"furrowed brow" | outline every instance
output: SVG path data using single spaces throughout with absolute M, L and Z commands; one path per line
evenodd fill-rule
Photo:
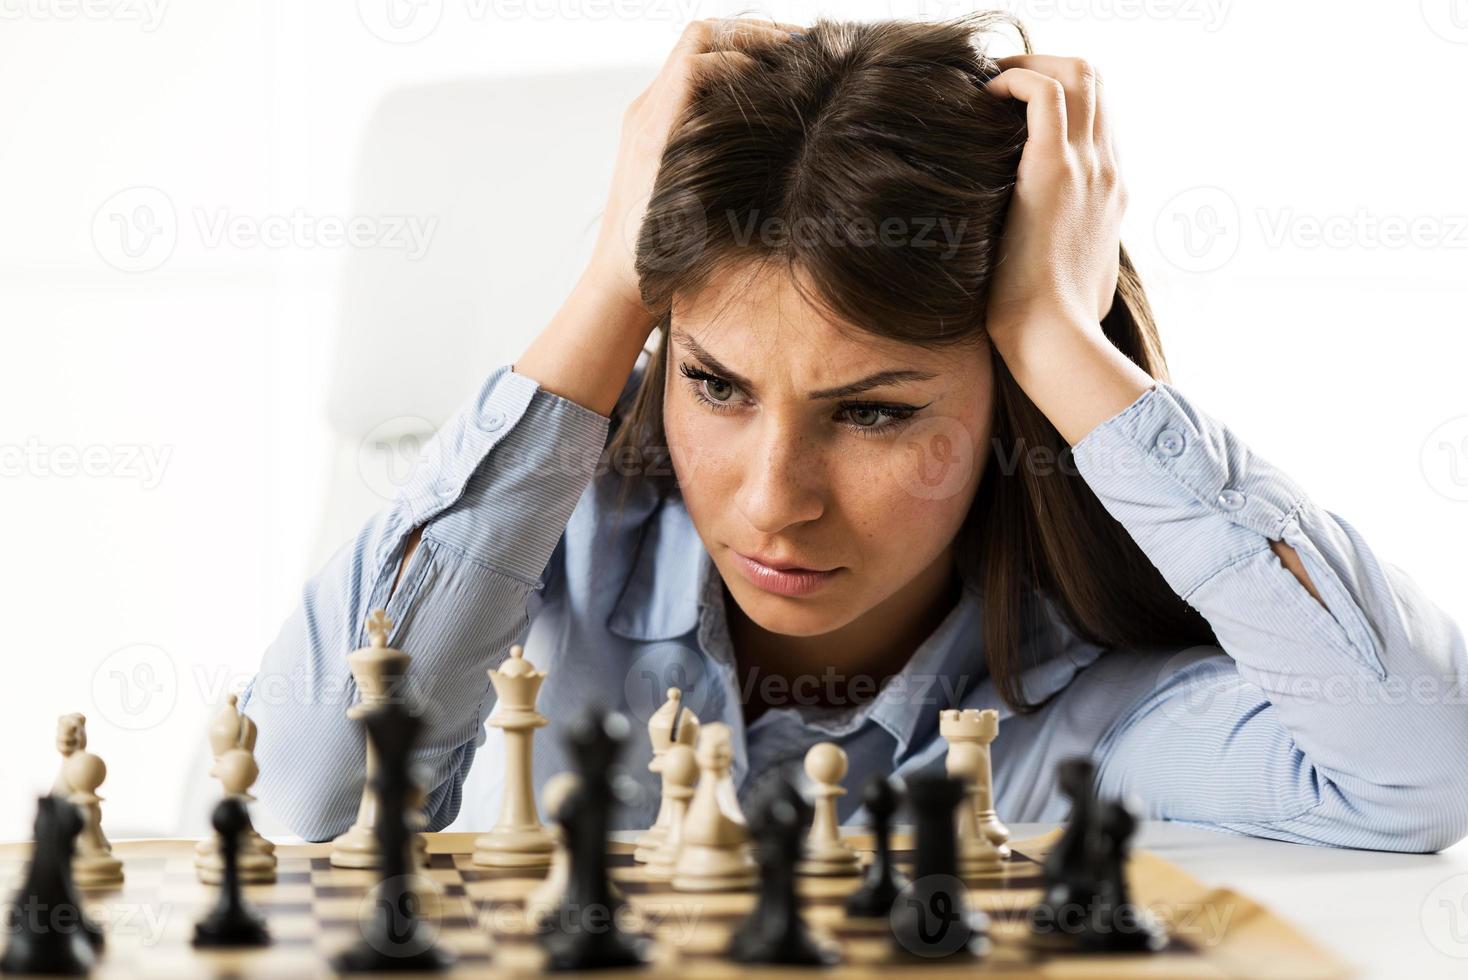
M 893 369 L 879 372 L 858 380 L 835 387 L 817 390 L 807 394 L 810 400 L 826 400 L 847 397 L 880 387 L 901 384 L 906 382 L 930 380 L 938 376 L 931 372 L 907 369 Z M 757 393 L 757 387 L 750 381 L 726 366 L 683 330 L 673 330 L 673 337 L 681 343 L 711 371 L 750 393 Z
M 915 381 L 932 380 L 937 374 L 917 370 L 895 369 L 880 372 L 845 385 L 811 392 L 808 396 L 811 400 L 823 400 L 841 398 L 860 393 L 875 388 Z

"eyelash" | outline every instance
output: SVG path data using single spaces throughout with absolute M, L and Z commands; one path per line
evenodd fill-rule
M 841 411 L 875 411 L 889 420 L 885 423 L 867 426 L 842 423 L 848 429 L 865 438 L 880 438 L 895 434 L 921 407 L 869 401 L 844 401 L 838 404 Z M 694 398 L 715 412 L 726 412 L 733 409 L 730 405 L 713 400 L 703 393 L 701 387 L 704 382 L 717 382 L 738 389 L 726 379 L 683 362 L 679 368 L 680 373 L 688 382 L 688 386 Z

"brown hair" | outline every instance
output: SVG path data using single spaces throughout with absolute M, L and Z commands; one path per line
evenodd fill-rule
M 1000 70 L 984 49 L 985 35 L 1004 23 L 1015 28 L 1026 52 L 1032 51 L 1023 24 L 1004 11 L 986 11 L 942 22 L 813 23 L 803 38 L 743 49 L 756 63 L 731 58 L 697 79 L 686 114 L 669 137 L 640 234 L 636 257 L 641 293 L 662 334 L 625 416 L 614 412 L 610 458 L 641 460 L 623 480 L 652 480 L 661 495 L 676 492 L 661 424 L 672 296 L 697 291 L 728 265 L 782 263 L 806 301 L 874 336 L 935 348 L 988 343 L 984 328 L 989 283 L 1027 129 L 1023 105 L 988 94 L 984 85 Z M 1056 467 L 1002 466 L 992 456 L 957 541 L 957 569 L 964 586 L 980 594 L 988 669 L 1003 699 L 1016 710 L 1032 710 L 1018 679 L 1022 669 L 1045 656 L 1034 634 L 1043 614 L 1032 592 L 1047 596 L 1079 636 L 1102 645 L 1188 645 L 1217 642 L 1205 620 L 1176 594 L 1073 468 L 1069 446 L 996 358 L 993 445 L 1010 463 L 1048 452 Z M 773 216 L 792 232 L 835 215 L 880 224 L 885 216 L 944 219 L 963 230 L 952 248 L 852 243 L 824 235 L 747 236 L 748 229 Z M 1116 299 L 1101 326 L 1112 343 L 1156 379 L 1169 378 L 1158 335 L 1138 274 L 1122 249 Z

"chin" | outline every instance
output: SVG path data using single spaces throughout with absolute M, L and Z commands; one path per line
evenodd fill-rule
M 730 593 L 746 616 L 762 629 L 785 636 L 816 636 L 831 632 L 849 621 L 843 609 L 831 607 L 829 598 L 823 602 L 814 597 L 792 598 L 771 594 L 745 583 L 730 584 Z

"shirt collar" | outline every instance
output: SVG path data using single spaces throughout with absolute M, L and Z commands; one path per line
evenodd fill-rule
M 909 747 L 930 731 L 937 732 L 938 711 L 961 705 L 988 677 L 984 653 L 981 604 L 977 595 L 965 586 L 958 600 L 939 625 L 922 643 L 901 670 L 893 676 L 869 706 L 870 719 L 889 732 L 896 742 L 896 756 L 904 755 Z
M 712 576 L 717 577 L 712 558 L 703 546 L 686 510 L 674 496 L 666 496 L 654 504 L 655 512 L 642 523 L 642 532 L 634 547 L 634 557 L 620 594 L 607 621 L 608 629 L 616 635 L 639 641 L 669 640 L 685 635 L 699 626 L 700 604 Z

